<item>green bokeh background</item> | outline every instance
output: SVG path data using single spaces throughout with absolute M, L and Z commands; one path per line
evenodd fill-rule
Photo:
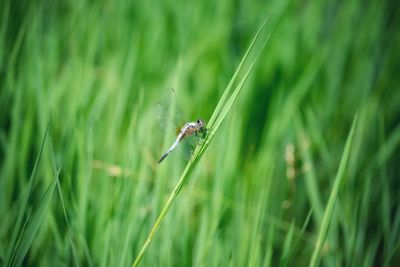
M 140 266 L 307 266 L 310 262 L 353 118 L 358 114 L 353 143 L 321 259 L 321 266 L 396 266 L 400 264 L 400 78 L 400 5 L 395 1 L 227 1 L 102 1 L 20 1 L 2 0 L 0 7 L 0 263 L 7 266 L 19 214 L 27 224 L 25 235 L 15 247 L 25 247 L 26 253 L 15 254 L 14 261 L 26 266 L 130 266 L 135 258 L 186 163 L 176 152 L 159 165 L 155 162 L 173 140 L 173 134 L 160 129 L 154 110 L 155 103 L 164 97 L 169 86 L 175 89 L 177 102 L 188 119 L 209 118 L 255 33 L 267 16 L 266 34 L 269 38 L 256 66 L 229 115 L 170 210 L 145 254 Z M 49 129 L 33 186 L 28 183 L 49 121 Z M 59 184 L 47 199 L 45 190 L 53 183 L 56 169 L 60 169 Z M 20 208 L 31 189 L 26 210 Z

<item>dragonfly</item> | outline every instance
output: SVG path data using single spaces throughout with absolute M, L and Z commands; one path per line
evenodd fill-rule
M 198 138 L 204 138 L 207 130 L 206 127 L 206 122 L 202 119 L 198 119 L 195 121 L 183 123 L 185 124 L 177 130 L 177 136 L 174 142 L 168 149 L 159 159 L 157 162 L 159 164 L 173 151 L 178 147 L 178 146 L 184 139 L 194 135 Z M 165 125 L 168 124 L 167 120 L 172 120 L 172 124 L 177 124 L 176 119 L 170 113 L 170 108 L 159 102 L 157 103 L 159 115 L 165 118 L 160 118 L 160 122 Z M 174 98 L 175 94 L 174 90 L 171 88 L 169 89 L 171 98 Z M 179 111 L 176 113 L 181 113 L 179 106 L 174 107 Z M 180 117 L 178 116 L 182 114 L 178 114 L 175 117 Z
M 162 155 L 158 161 L 158 163 L 160 163 L 175 149 L 184 138 L 193 134 L 199 135 L 199 133 L 201 133 L 205 130 L 205 126 L 206 124 L 204 120 L 200 119 L 199 119 L 194 122 L 190 122 L 186 123 L 185 124 L 180 130 L 178 135 L 175 141 L 167 151 Z

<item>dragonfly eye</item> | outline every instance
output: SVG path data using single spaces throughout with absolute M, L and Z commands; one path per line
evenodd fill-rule
M 205 125 L 205 124 L 204 120 L 200 119 L 199 118 L 196 122 L 199 127 L 204 127 Z

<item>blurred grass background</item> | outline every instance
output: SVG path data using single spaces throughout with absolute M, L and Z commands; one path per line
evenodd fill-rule
M 186 163 L 175 153 L 159 166 L 155 162 L 172 140 L 161 131 L 154 114 L 154 105 L 170 86 L 176 90 L 177 100 L 188 119 L 209 118 L 252 38 L 264 19 L 270 16 L 266 26 L 270 37 L 254 71 L 230 114 L 171 209 L 143 258 L 142 266 L 305 266 L 310 264 L 327 204 L 354 116 L 358 115 L 353 141 L 321 259 L 321 266 L 396 266 L 400 264 L 400 182 L 399 178 L 400 108 L 400 61 L 399 6 L 396 1 L 197 1 L 20 1 L 2 0 L 0 6 L 0 265 L 53 266 L 130 266 Z M 50 116 L 49 128 L 35 178 L 31 178 Z

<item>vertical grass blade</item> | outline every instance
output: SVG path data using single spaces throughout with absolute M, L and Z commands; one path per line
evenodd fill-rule
M 40 201 L 40 203 L 37 209 L 33 213 L 27 221 L 27 225 L 26 229 L 21 237 L 18 247 L 15 254 L 15 261 L 12 262 L 11 266 L 21 266 L 24 259 L 38 231 L 40 226 L 41 226 L 46 214 L 47 209 L 51 202 L 56 183 L 54 180 L 48 187 Z M 60 170 L 60 168 L 54 176 L 58 177 Z
M 325 210 L 321 226 L 319 232 L 318 237 L 312 256 L 309 266 L 312 267 L 318 266 L 321 258 L 322 250 L 324 246 L 335 208 L 335 204 L 336 204 L 340 186 L 344 178 L 347 165 L 349 161 L 350 155 L 350 150 L 352 145 L 354 133 L 355 128 L 357 120 L 357 114 L 353 121 L 351 129 L 347 139 L 343 154 L 340 163 L 339 167 L 330 196 L 328 202 L 327 206 Z
M 26 188 L 26 191 L 23 196 L 22 200 L 21 205 L 18 211 L 17 221 L 16 221 L 11 239 L 7 252 L 5 260 L 5 266 L 11 266 L 12 261 L 17 249 L 17 237 L 22 235 L 24 231 L 24 228 L 22 224 L 23 218 L 26 212 L 30 196 L 32 192 L 36 177 L 38 168 L 41 158 L 44 146 L 47 136 L 49 127 L 50 120 L 47 125 L 45 133 L 35 162 L 33 170 L 30 177 L 29 182 L 28 188 Z
M 67 214 L 67 210 L 66 208 L 62 190 L 59 178 L 59 174 L 55 176 L 56 181 L 57 191 L 60 199 L 65 221 L 67 226 L 69 242 L 71 247 L 72 253 L 73 258 L 75 266 L 79 266 L 79 264 L 76 249 L 73 240 L 72 235 L 72 231 Z M 58 174 L 54 151 L 52 143 L 50 138 L 50 147 L 52 156 L 53 166 L 53 171 Z

